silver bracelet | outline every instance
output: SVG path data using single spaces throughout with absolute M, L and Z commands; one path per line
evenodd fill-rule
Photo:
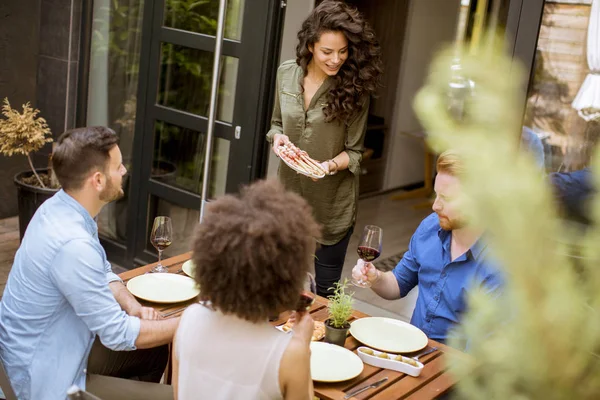
M 335 165 L 335 170 L 333 172 L 329 171 L 329 175 L 333 175 L 337 174 L 338 170 L 339 170 L 339 166 L 335 160 L 334 159 L 331 159 L 327 161 L 329 162 L 333 162 Z

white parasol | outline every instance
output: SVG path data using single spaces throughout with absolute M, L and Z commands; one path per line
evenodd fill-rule
M 586 77 L 573 102 L 572 106 L 584 120 L 589 121 L 600 119 L 600 0 L 593 0 L 592 2 L 587 37 L 587 58 L 588 66 L 590 71 Z

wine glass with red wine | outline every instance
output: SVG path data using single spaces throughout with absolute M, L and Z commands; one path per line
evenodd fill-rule
M 359 258 L 366 262 L 371 262 L 378 258 L 382 250 L 382 230 L 380 227 L 372 225 L 367 225 L 364 229 L 361 239 L 358 246 L 357 251 Z M 355 286 L 363 288 L 370 287 L 371 283 L 367 280 L 363 281 L 359 281 L 353 278 L 352 282 Z
M 168 272 L 167 268 L 163 266 L 161 262 L 162 258 L 162 252 L 172 244 L 172 229 L 171 218 L 164 216 L 157 216 L 154 220 L 150 239 L 151 243 L 158 251 L 158 264 L 150 271 L 158 273 Z
M 316 282 L 313 275 L 311 273 L 307 273 L 307 276 L 304 285 L 304 287 L 301 293 L 297 304 L 296 311 L 300 313 L 303 312 L 307 312 L 315 301 L 317 289 L 316 288 Z

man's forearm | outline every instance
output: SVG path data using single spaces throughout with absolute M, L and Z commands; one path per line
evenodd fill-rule
M 156 347 L 172 342 L 180 320 L 180 317 L 163 320 L 154 321 L 150 320 L 141 320 L 140 331 L 135 343 L 136 347 L 140 349 Z
M 379 278 L 372 284 L 371 289 L 381 297 L 388 300 L 394 300 L 400 298 L 400 294 L 401 295 L 399 286 L 395 276 L 391 271 L 389 271 L 384 273 L 380 273 Z
M 129 315 L 135 314 L 135 310 L 141 307 L 141 305 L 135 298 L 127 289 L 123 283 L 119 281 L 115 281 L 108 284 L 116 300 L 124 311 Z

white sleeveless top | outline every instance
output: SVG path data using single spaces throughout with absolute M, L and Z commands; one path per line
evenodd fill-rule
M 233 400 L 283 399 L 279 384 L 279 369 L 281 358 L 290 341 L 292 335 L 281 332 L 268 323 L 252 323 L 231 315 L 225 315 L 219 311 L 215 311 L 199 304 L 193 304 L 184 312 L 177 331 L 176 346 L 174 350 L 179 363 L 178 378 L 178 395 L 181 400 L 196 399 Z

